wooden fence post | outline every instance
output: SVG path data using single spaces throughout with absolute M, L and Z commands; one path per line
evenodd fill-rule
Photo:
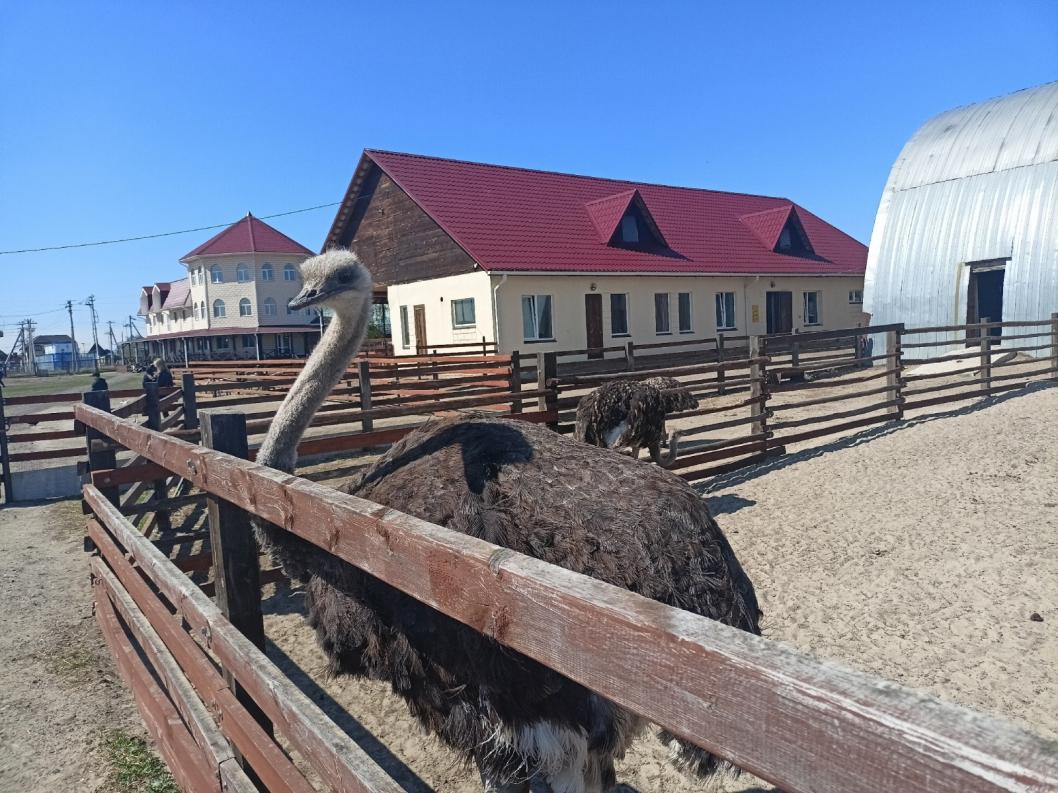
M 226 501 L 208 494 L 207 504 L 210 544 L 216 604 L 229 621 L 263 652 L 265 644 L 261 598 L 259 552 L 248 513 Z M 207 411 L 202 411 L 201 433 L 203 446 L 243 459 L 249 459 L 246 420 L 243 414 Z M 225 677 L 240 702 L 262 727 L 271 733 L 271 723 L 251 697 L 239 687 L 230 672 L 225 669 Z
M 194 372 L 185 372 L 182 376 L 182 399 L 184 411 L 182 425 L 184 429 L 197 429 L 199 425 L 197 410 L 197 396 L 195 388 Z
M 509 384 L 509 392 L 518 394 L 521 390 L 521 377 L 520 354 L 519 350 L 513 350 L 510 355 Z M 521 413 L 523 408 L 521 399 L 513 398 L 511 404 L 511 413 Z
M 487 340 L 486 336 L 483 335 L 481 340 L 482 350 L 482 356 L 484 357 L 488 355 Z M 497 352 L 498 355 L 498 349 Z
M 370 362 L 366 359 L 358 362 L 358 382 L 360 397 L 360 405 L 362 413 L 371 409 L 371 383 Z M 373 426 L 373 421 L 370 417 L 362 415 L 361 423 L 363 432 L 368 432 L 372 430 Z
M 0 475 L 4 487 L 5 503 L 13 503 L 14 499 L 12 483 L 13 479 L 9 457 L 9 451 L 7 433 L 7 421 L 5 416 L 3 390 L 0 388 Z
M 1058 312 L 1051 314 L 1051 343 L 1050 368 L 1055 371 L 1052 371 L 1049 379 L 1058 380 Z
M 148 429 L 161 432 L 161 411 L 158 385 L 154 383 L 148 383 L 144 386 L 145 394 L 145 402 L 144 413 L 147 419 L 146 425 Z M 153 485 L 153 500 L 161 502 L 168 498 L 167 480 L 163 478 L 155 481 Z M 167 532 L 171 530 L 170 516 L 168 510 L 160 509 L 155 514 L 155 523 L 160 531 Z
M 111 440 L 101 432 L 85 425 L 85 431 L 89 472 L 117 468 L 116 451 Z M 105 390 L 83 392 L 82 399 L 84 404 L 106 412 L 111 412 L 109 392 Z M 115 506 L 120 506 L 120 487 L 115 485 L 99 488 L 102 494 Z
M 722 395 L 726 393 L 725 385 L 726 373 L 723 367 L 724 361 L 724 338 L 723 334 L 719 334 L 714 341 L 716 348 L 716 352 L 718 368 L 717 373 L 717 394 Z
M 558 388 L 557 384 L 550 385 L 557 377 L 557 354 L 553 352 L 538 354 L 538 389 L 548 389 L 542 400 L 544 411 L 557 411 Z M 547 426 L 554 431 L 558 429 L 558 421 L 547 422 Z
M 756 361 L 761 357 L 761 340 L 759 336 L 754 335 L 749 338 L 748 354 L 751 360 L 750 369 L 750 396 L 751 400 L 750 413 L 754 420 L 751 425 L 753 434 L 767 433 L 767 420 L 766 405 L 769 395 L 767 388 L 767 374 L 765 364 Z
M 626 366 L 628 371 L 635 371 L 634 342 L 630 340 L 626 342 L 625 348 Z
M 981 318 L 980 329 L 980 364 L 979 377 L 982 395 L 986 397 L 990 395 L 991 371 L 991 337 L 990 330 L 988 326 L 990 319 L 986 317 Z
M 886 345 L 888 357 L 886 361 L 887 368 L 886 385 L 890 390 L 886 392 L 886 401 L 897 401 L 897 404 L 890 406 L 887 410 L 893 420 L 902 420 L 904 414 L 902 390 L 903 385 L 902 372 L 902 355 L 901 340 L 904 329 L 902 324 L 897 330 L 888 331 L 886 335 Z

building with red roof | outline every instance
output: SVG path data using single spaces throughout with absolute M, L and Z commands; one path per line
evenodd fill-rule
M 444 345 L 496 341 L 499 351 L 595 348 L 632 341 L 639 343 L 852 326 L 861 322 L 862 286 L 868 248 L 790 199 L 701 189 L 640 183 L 365 149 L 323 247 L 346 246 L 357 252 L 386 293 L 394 324 L 394 347 L 398 354 Z
M 187 269 L 188 276 L 177 281 L 155 283 L 141 288 L 139 314 L 144 317 L 146 329 L 142 352 L 180 362 L 196 359 L 275 357 L 306 354 L 319 337 L 319 316 L 314 312 L 288 310 L 287 303 L 302 288 L 298 266 L 314 252 L 249 213 L 179 259 Z

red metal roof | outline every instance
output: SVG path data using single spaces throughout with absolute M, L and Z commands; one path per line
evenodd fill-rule
M 793 207 L 791 203 L 776 208 L 744 215 L 740 219 L 754 234 L 767 249 L 774 250 L 780 235 L 789 218 Z
M 184 256 L 181 261 L 197 256 L 228 254 L 271 253 L 280 254 L 298 254 L 313 255 L 312 251 L 274 228 L 248 213 L 247 216 L 236 222 Z
M 190 283 L 189 278 L 184 278 L 170 283 L 168 293 L 164 298 L 164 302 L 155 310 L 169 310 L 182 307 L 188 304 L 190 293 Z
M 773 211 L 776 217 L 796 206 L 789 199 L 613 180 L 372 150 L 367 150 L 362 166 L 373 160 L 483 268 L 491 271 L 663 273 L 832 274 L 863 275 L 866 264 L 866 246 L 799 206 L 796 211 L 815 254 L 808 257 L 777 253 L 761 240 L 759 225 L 741 220 L 748 215 Z M 622 214 L 637 192 L 668 246 L 668 251 L 630 249 L 606 244 L 605 227 L 613 231 Z

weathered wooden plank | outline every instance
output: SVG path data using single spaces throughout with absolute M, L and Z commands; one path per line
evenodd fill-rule
M 76 458 L 84 457 L 86 453 L 83 447 L 80 446 L 76 447 L 67 447 L 29 452 L 9 452 L 8 459 L 12 462 L 24 462 L 51 459 L 56 459 L 78 457 Z
M 879 411 L 886 411 L 888 416 L 890 408 L 902 405 L 902 399 L 893 399 L 858 407 L 853 409 L 797 419 L 793 419 L 775 422 L 770 425 L 770 429 L 775 432 L 791 428 L 816 424 L 833 422 L 842 419 L 873 413 Z M 785 438 L 777 437 L 778 441 L 782 442 Z
M 312 789 L 280 747 L 252 718 L 231 692 L 225 680 L 195 641 L 187 634 L 120 551 L 112 538 L 98 522 L 91 520 L 89 526 L 89 535 L 110 567 L 106 568 L 100 559 L 93 559 L 93 566 L 100 565 L 111 577 L 100 574 L 100 579 L 120 609 L 120 602 L 114 599 L 115 587 L 122 587 L 156 632 L 200 697 L 217 715 L 221 730 L 231 739 L 238 750 L 250 763 L 257 776 L 271 792 L 311 793 Z
M 396 783 L 307 697 L 257 648 L 228 622 L 208 597 L 114 509 L 93 486 L 85 488 L 85 498 L 97 510 L 96 515 L 187 622 L 205 645 L 252 696 L 280 732 L 332 789 L 345 793 L 403 793 L 403 788 Z M 208 454 L 217 454 L 203 449 Z
M 204 754 L 195 742 L 176 709 L 157 683 L 128 640 L 111 603 L 102 586 L 94 586 L 96 618 L 119 673 L 134 696 L 134 700 L 148 731 L 176 781 L 186 793 L 222 793 L 218 769 L 210 769 Z
M 8 443 L 30 443 L 42 441 L 72 439 L 80 437 L 77 432 L 70 430 L 55 431 L 27 432 L 7 435 Z
M 196 484 L 215 491 L 440 610 L 793 793 L 927 789 L 941 793 L 1058 788 L 1058 758 L 1052 744 L 1024 730 L 880 680 L 813 659 L 785 647 L 576 574 L 307 481 L 143 430 L 80 405 L 77 415 L 156 461 L 185 469 Z M 120 514 L 90 489 L 85 494 L 109 518 L 123 523 Z
M 151 462 L 132 464 L 118 468 L 107 468 L 100 470 L 93 470 L 91 474 L 93 485 L 101 488 L 116 487 L 122 485 L 145 481 L 152 482 L 161 477 L 169 475 L 169 470 L 162 466 Z

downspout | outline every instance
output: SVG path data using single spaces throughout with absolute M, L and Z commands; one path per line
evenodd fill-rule
M 497 295 L 499 288 L 508 280 L 508 275 L 504 273 L 496 285 L 492 289 L 492 314 L 493 320 L 494 342 L 497 355 L 500 352 L 499 320 L 497 306 Z

